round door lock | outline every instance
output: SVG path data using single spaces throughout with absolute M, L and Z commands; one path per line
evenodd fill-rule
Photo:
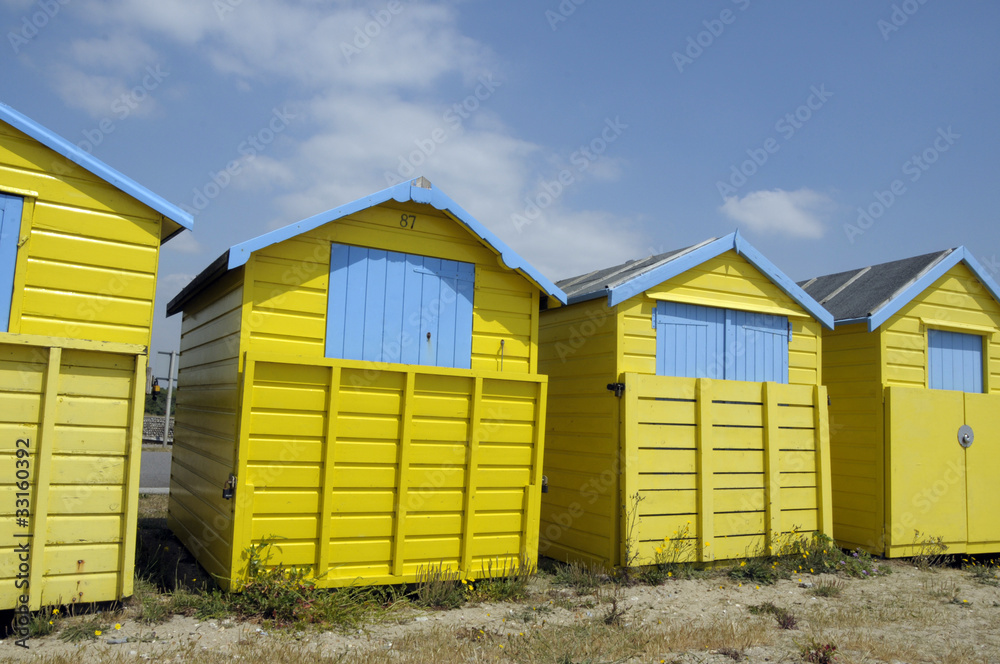
M 964 448 L 970 447 L 974 441 L 974 431 L 969 425 L 962 425 L 958 431 L 958 440 L 960 445 Z

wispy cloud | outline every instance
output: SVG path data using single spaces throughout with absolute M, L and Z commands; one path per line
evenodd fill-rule
M 806 188 L 793 191 L 778 189 L 752 192 L 741 198 L 735 196 L 726 198 L 724 205 L 719 209 L 729 218 L 746 225 L 751 230 L 763 233 L 774 233 L 807 238 L 820 238 L 824 232 L 824 220 L 835 205 L 830 197 L 822 193 Z
M 647 245 L 629 229 L 629 221 L 611 212 L 574 210 L 569 194 L 545 211 L 545 217 L 520 234 L 510 220 L 536 192 L 539 178 L 552 177 L 546 154 L 571 153 L 575 146 L 547 146 L 518 138 L 495 109 L 506 92 L 502 66 L 487 46 L 462 34 L 457 8 L 449 1 L 403 2 L 392 16 L 381 12 L 386 3 L 345 0 L 322 2 L 227 2 L 224 14 L 203 0 L 163 0 L 152 5 L 146 0 L 81 0 L 82 16 L 104 34 L 129 36 L 74 43 L 71 49 L 85 76 L 74 84 L 68 72 L 57 84 L 84 99 L 93 114 L 129 80 L 120 67 L 123 53 L 169 55 L 178 49 L 202 59 L 208 69 L 242 93 L 257 87 L 282 88 L 303 116 L 268 155 L 244 163 L 238 187 L 273 191 L 272 210 L 263 211 L 256 228 L 241 229 L 247 236 L 321 212 L 410 176 L 425 175 L 539 268 L 564 277 L 639 255 Z M 593 162 L 581 177 L 598 186 L 623 178 L 627 165 L 611 153 Z M 183 252 L 189 247 L 174 240 L 167 246 Z M 566 249 L 558 252 L 539 250 L 553 245 Z M 602 128 L 603 118 L 595 117 L 595 125 Z

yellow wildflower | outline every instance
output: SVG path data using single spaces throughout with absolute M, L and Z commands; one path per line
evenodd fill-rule
M 99 636 L 98 637 L 102 635 L 102 631 L 100 630 L 95 630 L 95 636 Z

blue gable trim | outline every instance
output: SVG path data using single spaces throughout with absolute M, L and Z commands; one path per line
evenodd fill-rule
M 960 246 L 880 307 L 868 317 L 868 331 L 873 331 L 879 327 L 917 296 L 929 287 L 949 270 L 960 262 L 964 262 L 977 278 L 983 283 L 994 299 L 1000 302 L 1000 288 L 966 247 Z
M 664 282 L 730 250 L 734 251 L 745 258 L 768 278 L 781 290 L 829 329 L 834 329 L 834 320 L 831 314 L 754 248 L 737 231 L 711 242 L 617 286 L 608 288 L 608 306 L 614 306 L 638 294 L 646 291 Z
M 185 228 L 189 230 L 193 228 L 193 217 L 178 207 L 167 201 L 76 146 L 7 105 L 0 102 L 0 119 L 76 164 Z
M 519 271 L 540 289 L 563 304 L 567 302 L 565 293 L 533 267 L 466 211 L 433 185 L 429 188 L 420 187 L 410 182 L 405 182 L 244 242 L 233 246 L 229 249 L 228 270 L 244 265 L 253 252 L 304 233 L 341 218 L 392 200 L 403 203 L 410 201 L 429 205 L 438 210 L 446 212 L 462 224 L 500 255 L 504 265 L 511 269 Z

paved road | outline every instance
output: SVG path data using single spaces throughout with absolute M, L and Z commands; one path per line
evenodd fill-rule
M 169 488 L 171 456 L 171 452 L 167 450 L 144 448 L 141 457 L 140 482 L 140 493 L 167 493 Z

